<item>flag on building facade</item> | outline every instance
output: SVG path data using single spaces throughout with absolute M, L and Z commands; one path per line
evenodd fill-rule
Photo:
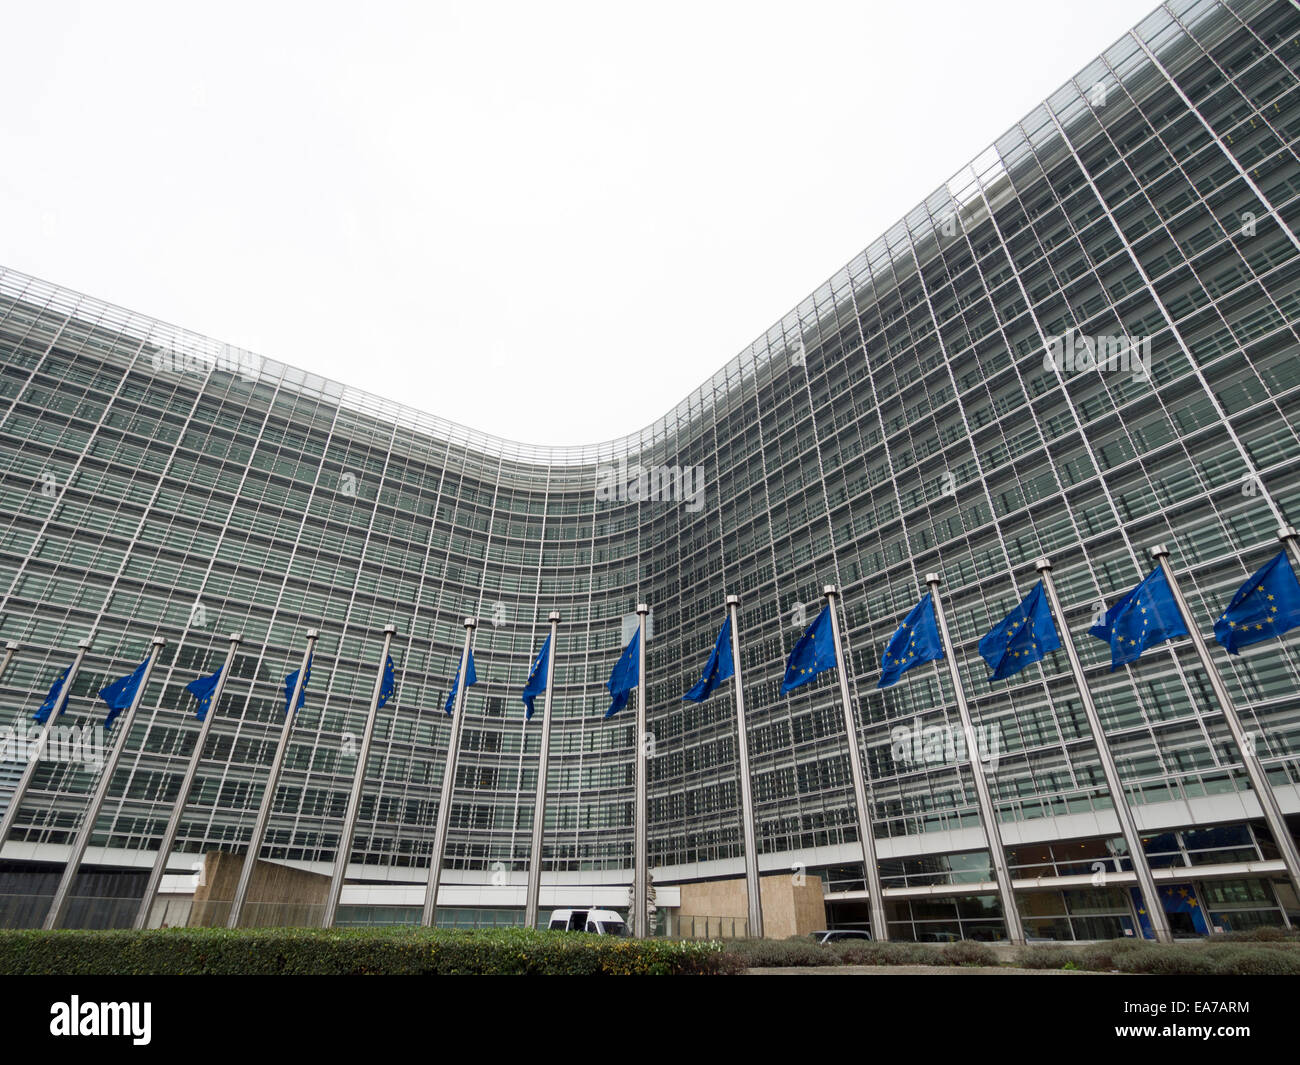
M 931 595 L 927 593 L 913 608 L 889 641 L 882 656 L 882 674 L 877 688 L 883 688 L 894 685 L 904 672 L 917 665 L 944 657 Z
M 98 696 L 105 702 L 109 709 L 104 722 L 104 728 L 109 729 L 122 710 L 129 709 L 133 702 L 149 664 L 149 658 L 146 658 L 137 668 L 130 673 L 118 679 L 99 691 Z
M 708 698 L 720 683 L 734 676 L 734 667 L 731 640 L 731 619 L 729 615 L 725 620 L 706 663 L 700 680 L 682 697 L 682 701 L 703 702 Z
M 1158 565 L 1149 575 L 1108 610 L 1103 621 L 1089 629 L 1090 634 L 1108 643 L 1111 648 L 1112 671 L 1139 658 L 1146 649 L 1173 638 L 1187 635 L 1187 628 L 1172 594 L 1163 566 Z
M 1239 654 L 1239 648 L 1278 636 L 1300 624 L 1300 585 L 1292 568 L 1287 553 L 1284 549 L 1256 572 L 1238 589 L 1226 610 L 1214 625 L 1215 639 L 1233 654 Z
M 1050 651 L 1059 649 L 1061 644 L 1051 613 L 1042 581 L 1039 581 L 1021 603 L 981 639 L 978 646 L 979 652 L 994 672 L 989 680 L 999 680 L 1012 676 L 1030 664 L 1041 660 Z
M 781 694 L 785 695 L 800 685 L 811 682 L 820 672 L 838 667 L 838 656 L 834 641 L 831 606 L 827 604 L 797 641 L 789 657 L 781 686 Z
M 535 660 L 522 693 L 522 700 L 525 706 L 525 718 L 529 721 L 535 712 L 535 698 L 546 691 L 548 680 L 550 646 L 551 638 L 548 634 Z

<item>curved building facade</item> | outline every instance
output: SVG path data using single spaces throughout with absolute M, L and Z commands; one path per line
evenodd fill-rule
M 905 938 L 1002 934 L 969 764 L 921 741 L 958 722 L 947 674 L 926 666 L 879 692 L 880 652 L 931 571 L 939 572 L 971 713 L 999 745 L 991 785 L 1029 934 L 1087 938 L 1134 928 L 1122 839 L 1066 661 L 1061 654 L 992 684 L 974 645 L 1034 584 L 1033 559 L 1047 554 L 1153 864 L 1170 885 L 1189 885 L 1216 924 L 1240 927 L 1300 914 L 1190 643 L 1175 639 L 1115 673 L 1089 619 L 1149 571 L 1148 547 L 1166 541 L 1204 631 L 1247 574 L 1277 550 L 1278 525 L 1300 522 L 1300 237 L 1300 13 L 1292 3 L 1180 0 L 1156 11 L 649 428 L 593 447 L 542 448 L 499 439 L 3 269 L 0 285 L 0 638 L 22 646 L 0 684 L 7 724 L 25 720 L 82 638 L 92 639 L 67 720 L 98 721 L 97 689 L 141 660 L 155 633 L 168 639 L 93 838 L 90 866 L 130 879 L 153 860 L 197 726 L 184 684 L 221 664 L 229 631 L 244 634 L 180 835 L 174 871 L 203 851 L 245 849 L 283 716 L 282 677 L 297 666 L 307 628 L 321 630 L 306 703 L 298 715 L 262 857 L 320 873 L 332 866 L 385 623 L 396 624 L 397 697 L 380 714 L 352 857 L 347 919 L 408 919 L 428 860 L 449 727 L 442 711 L 469 614 L 480 618 L 445 868 L 467 922 L 516 919 L 529 852 L 539 729 L 524 724 L 520 692 L 552 610 L 561 612 L 545 846 L 545 882 L 582 892 L 625 890 L 632 853 L 632 716 L 604 720 L 607 680 L 637 602 L 649 602 L 649 857 L 659 887 L 725 880 L 743 872 L 733 699 L 683 704 L 722 622 L 724 594 L 737 592 L 762 869 L 821 878 L 832 925 L 863 924 L 866 910 L 837 681 L 832 674 L 780 698 L 783 662 L 830 582 L 844 590 L 846 661 L 893 934 Z M 1289 816 L 1300 814 L 1300 647 L 1292 637 L 1217 659 Z M 10 895 L 65 857 L 95 776 L 79 764 L 42 763 L 1 856 Z

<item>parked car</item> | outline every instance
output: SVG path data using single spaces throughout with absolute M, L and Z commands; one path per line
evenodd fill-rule
M 554 930 L 583 931 L 603 935 L 628 936 L 628 929 L 622 917 L 616 911 L 599 909 L 556 909 L 551 914 L 547 929 Z
M 816 943 L 821 944 L 849 941 L 871 940 L 870 932 L 863 930 L 822 930 L 809 933 L 809 937 Z

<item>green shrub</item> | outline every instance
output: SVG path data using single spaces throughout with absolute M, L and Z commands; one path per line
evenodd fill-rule
M 958 942 L 946 944 L 938 950 L 939 959 L 936 964 L 960 966 L 998 966 L 998 959 L 994 951 L 984 944 L 971 940 L 963 940 Z
M 1115 966 L 1120 972 L 1153 975 L 1206 975 L 1215 973 L 1216 969 L 1208 951 L 1197 945 L 1184 945 L 1144 944 L 1142 949 L 1123 951 L 1114 955 Z
M 1267 946 L 1226 944 L 1221 946 L 1211 945 L 1202 948 L 1202 953 L 1207 956 L 1216 974 L 1225 975 L 1300 975 L 1300 954 L 1294 951 L 1271 949 Z
M 576 933 L 509 929 L 458 931 L 411 928 L 343 929 L 256 929 L 178 928 L 141 931 L 0 931 L 0 975 L 136 975 L 247 974 L 292 975 L 561 974 L 716 974 L 739 971 L 715 942 L 641 941 Z
M 725 940 L 723 949 L 726 953 L 743 961 L 746 967 L 798 967 L 821 966 L 838 964 L 840 959 L 835 949 L 830 945 L 818 945 L 806 937 L 792 937 L 782 940 L 774 940 L 753 938 Z
M 1035 946 L 1018 949 L 1013 957 L 1015 966 L 1028 969 L 1059 969 L 1070 963 L 1077 965 L 1081 964 L 1078 954 L 1075 949 L 1065 946 Z

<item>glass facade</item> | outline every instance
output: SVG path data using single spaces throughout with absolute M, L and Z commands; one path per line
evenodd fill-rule
M 23 646 L 1 683 L 7 723 L 30 713 L 84 636 L 94 638 L 67 716 L 71 724 L 99 714 L 93 693 L 140 661 L 155 632 L 168 639 L 92 842 L 136 865 L 157 847 L 197 728 L 183 684 L 221 664 L 229 631 L 244 636 L 178 840 L 185 852 L 245 847 L 284 711 L 280 679 L 297 666 L 307 628 L 321 629 L 305 708 L 299 712 L 262 856 L 313 863 L 333 862 L 385 623 L 396 623 L 397 698 L 380 714 L 351 860 L 414 882 L 427 866 L 449 727 L 442 711 L 469 614 L 480 618 L 445 868 L 473 872 L 527 869 L 539 729 L 524 727 L 520 692 L 552 609 L 561 612 L 544 869 L 594 877 L 632 864 L 632 714 L 605 721 L 607 680 L 637 601 L 651 603 L 649 853 L 658 878 L 706 862 L 735 875 L 742 855 L 732 695 L 683 704 L 722 622 L 724 594 L 738 592 L 759 844 L 773 868 L 856 842 L 852 789 L 834 674 L 779 697 L 784 660 L 830 582 L 843 588 L 847 669 L 888 889 L 986 880 L 987 854 L 953 852 L 949 834 L 980 824 L 969 765 L 900 760 L 895 730 L 958 726 L 949 677 L 929 666 L 878 692 L 879 654 L 931 570 L 939 572 L 972 716 L 1000 738 L 992 793 L 1009 842 L 1072 834 L 1070 815 L 1108 812 L 1111 803 L 1063 653 L 993 685 L 974 645 L 1036 581 L 1032 560 L 1047 554 L 1132 804 L 1196 827 L 1200 800 L 1247 791 L 1247 778 L 1188 641 L 1169 642 L 1111 674 L 1106 646 L 1083 635 L 1095 612 L 1150 571 L 1149 546 L 1164 540 L 1204 630 L 1245 577 L 1276 551 L 1279 523 L 1300 524 L 1300 237 L 1300 12 L 1292 3 L 1185 0 L 1159 8 L 657 422 L 626 438 L 588 447 L 544 448 L 499 439 L 4 269 L 0 271 L 0 635 Z M 1300 650 L 1284 638 L 1217 661 L 1276 787 L 1300 783 Z M 73 763 L 41 763 L 9 843 L 70 844 L 94 777 Z M 1039 926 L 1115 927 L 1124 892 L 1081 890 L 1034 903 Z M 617 470 L 704 473 L 699 499 L 624 498 L 599 488 Z M 1080 369 L 1044 357 L 1077 338 L 1133 337 L 1136 366 Z M 996 895 L 897 902 L 898 920 L 920 930 L 934 905 L 985 933 Z M 1211 905 L 1244 908 L 1267 883 L 1223 879 Z

